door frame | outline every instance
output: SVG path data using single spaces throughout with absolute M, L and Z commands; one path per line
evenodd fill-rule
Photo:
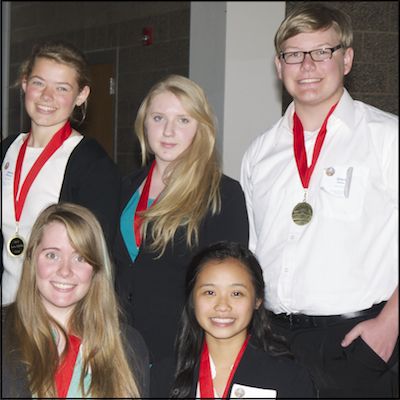
M 89 65 L 100 64 L 111 64 L 113 67 L 114 89 L 112 104 L 112 122 L 113 130 L 112 134 L 113 150 L 113 159 L 116 164 L 118 151 L 117 147 L 118 143 L 117 136 L 118 128 L 118 87 L 119 55 L 119 48 L 114 49 L 100 50 L 96 50 L 85 52 L 86 57 Z

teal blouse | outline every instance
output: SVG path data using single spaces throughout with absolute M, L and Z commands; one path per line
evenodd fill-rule
M 137 247 L 136 242 L 135 234 L 133 226 L 134 217 L 139 201 L 139 191 L 137 190 L 133 195 L 122 212 L 120 220 L 120 228 L 122 236 L 129 254 L 132 261 L 136 261 L 135 260 L 139 252 L 139 248 Z M 149 198 L 148 201 L 147 207 L 150 207 L 155 200 Z

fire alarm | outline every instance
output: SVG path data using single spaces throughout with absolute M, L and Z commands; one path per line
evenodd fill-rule
M 142 32 L 143 34 L 142 38 L 143 44 L 144 46 L 148 46 L 153 44 L 153 28 L 151 27 L 144 27 Z

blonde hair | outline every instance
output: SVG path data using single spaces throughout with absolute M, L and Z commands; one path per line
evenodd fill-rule
M 305 4 L 295 7 L 284 20 L 279 27 L 274 38 L 274 43 L 277 56 L 284 50 L 282 47 L 284 42 L 290 38 L 301 33 L 312 32 L 320 30 L 325 30 L 333 27 L 338 34 L 340 43 L 344 49 L 351 47 L 353 40 L 353 34 L 351 20 L 349 16 L 341 10 L 313 2 L 309 4 Z
M 83 381 L 90 368 L 91 374 L 91 383 L 87 395 L 94 397 L 140 397 L 134 374 L 129 367 L 122 343 L 116 298 L 114 292 L 110 259 L 101 226 L 93 214 L 87 209 L 81 206 L 67 203 L 60 203 L 49 206 L 41 213 L 34 224 L 24 259 L 22 276 L 13 311 L 11 330 L 15 346 L 20 350 L 22 359 L 27 368 L 30 391 L 38 397 L 57 397 L 54 380 L 55 373 L 60 360 L 52 333 L 54 325 L 66 336 L 65 330 L 45 311 L 36 283 L 37 251 L 42 239 L 44 230 L 51 222 L 61 223 L 65 226 L 71 244 L 76 250 L 93 268 L 93 277 L 88 293 L 76 304 L 68 324 L 67 331 L 81 338 L 83 346 L 83 365 L 80 380 L 80 389 L 84 393 Z
M 202 88 L 190 79 L 177 75 L 170 75 L 152 87 L 140 106 L 135 123 L 135 130 L 141 146 L 143 167 L 148 162 L 152 153 L 146 137 L 145 122 L 149 107 L 154 97 L 162 93 L 169 92 L 177 97 L 188 114 L 198 122 L 198 127 L 192 143 L 174 162 L 170 163 L 164 177 L 166 186 L 156 203 L 142 214 L 143 220 L 142 232 L 144 237 L 151 225 L 151 248 L 163 254 L 167 245 L 173 238 L 178 228 L 182 227 L 186 228 L 186 243 L 190 247 L 198 243 L 199 226 L 209 209 L 214 214 L 220 211 L 220 199 L 219 184 L 222 175 L 215 147 L 216 135 L 215 117 L 213 113 Z

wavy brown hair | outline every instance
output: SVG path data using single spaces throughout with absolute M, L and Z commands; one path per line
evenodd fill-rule
M 17 349 L 27 369 L 30 391 L 37 397 L 57 398 L 54 378 L 57 367 L 66 350 L 59 357 L 52 333 L 55 327 L 65 336 L 71 333 L 81 338 L 83 353 L 83 363 L 80 381 L 80 389 L 86 396 L 104 398 L 140 397 L 134 373 L 129 367 L 122 343 L 117 303 L 113 289 L 111 263 L 101 226 L 93 214 L 84 207 L 67 203 L 60 203 L 49 206 L 41 213 L 34 224 L 24 258 L 22 276 L 15 302 L 11 308 L 11 325 L 7 326 L 12 336 L 12 348 Z M 66 328 L 61 327 L 46 311 L 36 284 L 37 254 L 45 228 L 54 221 L 65 225 L 72 246 L 93 268 L 92 281 L 88 292 L 75 306 Z M 84 393 L 84 376 L 91 370 L 91 382 L 88 393 Z
M 170 75 L 152 87 L 140 106 L 135 123 L 135 130 L 141 146 L 143 167 L 151 159 L 152 151 L 147 141 L 145 123 L 149 107 L 154 97 L 162 93 L 169 92 L 175 95 L 179 100 L 187 113 L 198 122 L 198 127 L 192 143 L 178 158 L 168 166 L 164 178 L 166 185 L 155 204 L 143 213 L 143 236 L 150 238 L 150 245 L 153 250 L 163 253 L 167 245 L 173 238 L 178 228 L 182 227 L 186 228 L 186 241 L 189 248 L 198 243 L 198 236 L 200 223 L 210 209 L 213 214 L 220 211 L 221 204 L 219 186 L 221 175 L 221 170 L 215 146 L 216 136 L 216 128 L 215 117 L 202 88 L 190 79 L 177 75 Z

